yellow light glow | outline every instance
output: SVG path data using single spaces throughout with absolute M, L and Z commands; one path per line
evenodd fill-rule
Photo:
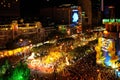
M 12 56 L 13 55 L 13 51 L 11 50 L 9 51 L 8 52 L 9 56 Z
M 107 34 L 108 34 L 108 30 L 107 32 L 106 30 L 102 33 Z
M 22 40 L 24 39 L 20 39 L 20 42 L 24 41 Z

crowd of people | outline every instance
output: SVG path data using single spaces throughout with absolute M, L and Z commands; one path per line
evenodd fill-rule
M 80 59 L 72 66 L 66 68 L 67 72 L 64 74 L 70 74 L 66 76 L 66 80 L 115 80 L 115 78 L 114 71 L 112 69 L 103 67 L 101 65 L 97 65 L 95 59 L 96 61 L 95 57 L 95 53 L 91 54 L 90 54 L 81 59 Z
M 81 58 L 75 62 L 75 64 L 68 66 L 62 71 L 58 73 L 55 70 L 53 73 L 49 74 L 44 74 L 38 71 L 34 71 L 34 69 L 31 73 L 31 77 L 30 80 L 34 80 L 32 79 L 39 80 L 119 80 L 117 79 L 116 78 L 115 71 L 113 69 L 109 68 L 96 64 L 96 58 L 95 60 L 96 53 L 92 53 L 85 56 L 86 57 Z
M 105 66 L 100 65 L 96 64 L 96 53 L 92 44 L 96 43 L 96 41 L 94 41 L 91 43 L 92 47 L 91 45 L 90 47 L 90 43 L 89 46 L 84 46 L 77 49 L 78 50 L 80 50 L 76 52 L 78 53 L 79 51 L 79 54 L 76 54 L 81 56 L 76 56 L 77 58 L 78 59 L 73 61 L 75 62 L 71 64 L 73 65 L 68 66 L 63 70 L 60 72 L 59 73 L 55 71 L 53 73 L 46 76 L 46 73 L 45 75 L 41 74 L 38 70 L 37 72 L 37 74 L 34 70 L 31 75 L 31 80 L 34 78 L 36 80 L 117 80 L 116 78 L 115 71 L 113 69 L 105 67 Z M 93 48 L 93 50 L 92 50 L 88 53 L 89 52 L 84 53 L 84 51 L 90 48 L 91 47 Z M 33 73 L 34 71 L 34 75 Z
M 75 55 L 77 58 L 77 60 L 73 60 L 75 61 L 71 64 L 73 65 L 66 66 L 62 71 L 58 72 L 57 73 L 56 68 L 57 64 L 54 68 L 54 72 L 49 74 L 43 73 L 39 71 L 33 70 L 31 68 L 30 79 L 31 80 L 117 80 L 116 78 L 115 71 L 113 69 L 100 65 L 96 64 L 96 51 L 95 53 L 93 44 L 97 43 L 95 42 L 97 41 L 92 41 L 94 42 L 89 42 L 92 44 L 87 44 L 90 46 L 86 46 L 82 47 L 78 46 L 80 48 L 75 48 L 77 49 L 73 52 L 75 53 L 75 51 L 76 51 L 77 55 Z M 25 57 L 24 55 L 20 55 L 19 54 L 18 59 L 21 59 Z M 16 57 L 16 56 L 13 58 L 12 59 L 13 62 L 11 63 L 15 63 L 17 58 Z M 50 45 L 49 45 L 47 49 L 51 48 L 50 47 Z M 38 50 L 36 51 L 41 52 L 42 50 Z M 91 49 L 89 48 L 93 48 L 93 49 Z M 44 51 L 45 49 L 43 48 Z M 70 43 L 69 41 L 68 43 Z M 27 55 L 29 55 L 28 53 Z M 89 52 L 88 50 L 89 49 Z

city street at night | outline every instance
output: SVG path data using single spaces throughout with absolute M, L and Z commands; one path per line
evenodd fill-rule
M 120 80 L 120 9 L 119 11 L 120 0 L 34 0 L 0 0 L 0 80 Z

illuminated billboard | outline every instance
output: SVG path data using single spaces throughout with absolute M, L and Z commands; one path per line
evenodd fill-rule
M 72 22 L 73 24 L 77 24 L 79 20 L 79 17 L 78 10 L 74 9 L 73 11 L 72 9 Z

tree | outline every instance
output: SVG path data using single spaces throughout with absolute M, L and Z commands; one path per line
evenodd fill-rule
M 10 65 L 7 59 L 4 60 L 0 62 L 2 62 L 0 65 L 0 80 L 4 80 L 4 77 L 7 72 L 8 68 L 9 70 Z
M 28 69 L 27 64 L 21 62 L 11 71 L 11 75 L 9 75 L 8 80 L 29 80 L 30 74 L 30 69 Z
M 0 80 L 2 80 L 1 77 L 3 77 L 6 73 L 7 69 L 9 69 L 10 65 L 9 66 L 8 60 L 3 61 L 4 64 L 1 65 L 0 68 Z

